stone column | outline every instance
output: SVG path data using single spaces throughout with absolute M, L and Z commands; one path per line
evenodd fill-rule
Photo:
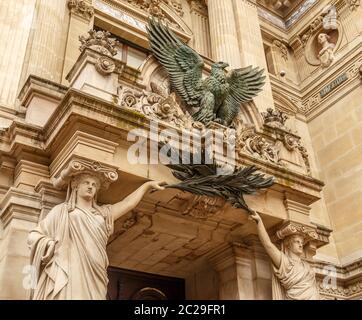
M 212 53 L 212 59 L 216 61 L 223 61 L 229 63 L 231 68 L 240 68 L 241 66 L 240 52 L 235 21 L 232 0 L 207 0 L 206 2 L 208 6 L 211 43 Z
M 194 35 L 194 39 L 193 48 L 198 52 L 203 55 L 207 57 L 211 57 L 210 31 L 209 26 L 207 7 L 205 5 L 202 0 L 189 0 L 191 17 Z
M 217 253 L 208 259 L 219 275 L 219 300 L 248 300 L 271 299 L 271 282 L 270 263 L 268 258 L 265 254 L 263 249 L 255 249 L 261 245 L 256 245 L 259 241 L 250 238 L 245 244 L 233 243 L 224 247 Z
M 255 0 L 232 0 L 232 7 L 228 9 L 234 12 L 236 33 L 238 40 L 240 50 L 239 51 L 240 60 L 243 67 L 251 65 L 260 67 L 265 69 L 265 73 L 267 77 L 265 87 L 254 100 L 260 112 L 264 111 L 268 108 L 274 108 L 274 104 L 271 87 L 267 66 L 267 65 L 261 31 L 259 23 L 259 17 Z
M 65 47 L 68 27 L 69 25 L 69 18 L 67 4 L 67 0 L 37 0 L 30 37 L 28 43 L 26 58 L 23 68 L 22 78 L 20 84 L 20 89 L 29 75 L 32 74 L 56 82 L 60 82 L 63 68 Z
M 35 4 L 36 0 L 18 0 L 16 1 L 0 1 L 0 41 L 1 45 L 0 56 L 0 106 L 6 106 L 14 109 L 14 102 L 15 102 L 25 54 L 33 17 Z

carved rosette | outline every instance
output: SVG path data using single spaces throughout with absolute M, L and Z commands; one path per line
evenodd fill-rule
M 105 76 L 110 74 L 114 72 L 116 68 L 116 65 L 113 59 L 106 57 L 103 56 L 103 57 L 98 58 L 97 62 L 95 65 L 96 70 L 101 74 Z
M 111 32 L 90 30 L 87 37 L 85 36 L 80 36 L 79 39 L 81 43 L 80 51 L 84 51 L 87 47 L 109 57 L 115 56 L 117 54 L 117 50 L 116 46 L 120 43 L 114 38 L 110 38 Z
M 94 13 L 94 8 L 85 1 L 83 0 L 69 0 L 68 3 L 68 7 L 71 13 L 79 16 L 88 20 L 89 20 L 93 17 Z
M 53 180 L 54 187 L 61 189 L 69 183 L 73 177 L 82 174 L 86 173 L 97 176 L 101 182 L 101 187 L 106 190 L 110 184 L 118 180 L 118 174 L 115 170 L 101 164 L 99 162 L 82 159 L 78 159 L 76 160 L 72 160 L 65 169 L 61 172 L 59 176 Z

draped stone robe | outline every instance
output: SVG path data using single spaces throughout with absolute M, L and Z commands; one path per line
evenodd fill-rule
M 282 253 L 281 258 L 281 263 L 279 268 L 276 268 L 273 264 L 273 277 L 272 281 L 273 289 L 273 300 L 319 300 L 319 292 L 318 290 L 314 272 L 308 263 L 299 258 L 295 260 L 286 253 Z
M 53 208 L 49 213 L 29 235 L 29 243 L 31 250 L 31 264 L 37 269 L 37 286 L 31 293 L 31 299 L 38 300 L 102 300 L 106 299 L 108 279 L 107 275 L 108 259 L 106 252 L 106 247 L 109 236 L 113 233 L 113 219 L 110 212 L 110 206 L 96 207 L 89 211 L 76 206 L 72 211 L 68 213 L 68 204 L 64 203 Z M 57 241 L 54 255 L 45 266 L 42 262 L 42 258 L 46 253 L 47 245 L 51 239 Z

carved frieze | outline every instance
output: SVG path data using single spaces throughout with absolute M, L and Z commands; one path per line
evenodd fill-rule
M 201 123 L 194 121 L 190 114 L 182 109 L 176 100 L 175 94 L 170 94 L 167 98 L 162 96 L 158 93 L 150 92 L 143 90 L 142 92 L 128 88 L 121 89 L 120 102 L 121 107 L 126 107 L 137 111 L 153 119 L 161 121 L 165 121 L 169 124 L 185 129 L 192 129 L 192 128 L 201 130 L 206 127 Z
M 168 4 L 178 15 L 182 17 L 184 14 L 181 2 L 178 0 L 127 0 L 128 2 L 129 3 L 147 12 L 155 17 L 165 20 L 171 23 L 166 16 L 162 8 L 162 3 Z

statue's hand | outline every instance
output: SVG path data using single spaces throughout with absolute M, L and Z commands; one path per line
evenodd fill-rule
M 52 258 L 53 257 L 55 252 L 55 248 L 57 241 L 55 240 L 50 240 L 47 245 L 47 248 L 46 253 L 42 258 L 42 263 L 46 265 Z
M 162 187 L 167 184 L 166 182 L 162 181 L 149 181 L 151 182 L 147 182 L 146 184 L 149 190 L 152 190 L 153 192 L 158 190 L 161 191 L 165 190 L 165 187 Z
M 256 211 L 252 211 L 250 215 L 250 218 L 258 224 L 262 221 L 260 216 Z

